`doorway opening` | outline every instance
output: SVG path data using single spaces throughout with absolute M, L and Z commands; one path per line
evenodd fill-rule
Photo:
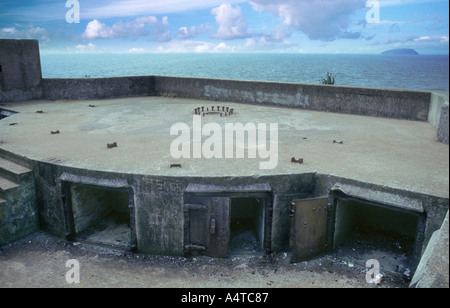
M 337 253 L 362 266 L 369 260 L 374 259 L 379 261 L 385 272 L 396 273 L 411 277 L 419 259 L 423 237 L 424 215 L 418 212 L 364 201 L 365 200 L 350 199 L 335 199 L 335 218 L 333 240 L 333 248 Z
M 186 190 L 184 198 L 184 251 L 186 256 L 204 255 L 216 258 L 226 258 L 232 256 L 244 256 L 265 255 L 271 253 L 271 242 L 273 207 L 273 197 L 270 186 L 263 184 L 248 188 L 240 186 L 234 189 L 205 185 L 190 185 Z
M 240 197 L 240 198 L 231 198 L 231 205 L 230 238 L 229 252 L 230 256 L 237 256 L 260 255 L 264 254 L 265 224 L 265 213 L 264 204 L 260 198 L 252 198 Z
M 67 232 L 66 237 L 71 240 L 106 246 L 133 251 L 137 251 L 136 238 L 134 230 L 134 204 L 131 191 L 128 189 L 118 189 L 89 185 L 69 183 L 65 183 L 63 186 L 65 208 Z

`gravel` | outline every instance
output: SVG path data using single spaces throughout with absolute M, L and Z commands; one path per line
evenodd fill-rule
M 41 231 L 0 248 L 0 287 L 5 288 L 95 288 L 238 288 L 404 288 L 409 286 L 408 276 L 400 273 L 383 273 L 385 279 L 378 285 L 366 283 L 366 266 L 350 256 L 340 257 L 341 250 L 335 253 L 319 257 L 310 261 L 290 264 L 290 253 L 277 253 L 266 256 L 254 256 L 232 257 L 225 259 L 216 259 L 203 256 L 195 257 L 153 256 L 119 250 L 77 242 L 68 242 Z M 80 284 L 69 284 L 66 280 L 66 274 L 71 268 L 66 266 L 66 261 L 76 259 L 80 266 Z

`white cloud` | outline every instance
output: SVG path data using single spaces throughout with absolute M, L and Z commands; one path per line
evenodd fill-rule
M 136 16 L 146 14 L 150 14 L 154 15 L 161 14 L 177 13 L 202 9 L 208 9 L 219 5 L 225 1 L 221 0 L 203 0 L 199 1 L 185 0 L 167 0 L 163 1 L 135 0 L 116 0 L 112 1 L 99 1 L 99 5 L 97 1 L 87 4 L 92 6 L 81 10 L 83 18 L 93 19 L 117 17 Z M 234 4 L 246 2 L 248 0 L 228 0 L 227 3 Z
M 17 25 L 17 27 L 12 27 L 4 28 L 0 29 L 0 36 L 4 38 L 9 38 L 34 39 L 38 40 L 42 42 L 50 42 L 50 36 L 47 30 L 38 26 L 33 26 L 31 25 L 24 27 Z
M 88 44 L 79 44 L 75 47 L 77 52 L 82 53 L 87 53 L 100 52 L 103 50 L 95 45 L 95 44 L 90 43 Z
M 111 38 L 113 37 L 112 28 L 107 26 L 106 24 L 102 23 L 96 19 L 90 22 L 89 22 L 84 33 L 82 35 L 83 38 L 91 39 L 104 38 Z
M 415 39 L 416 42 L 421 42 L 435 44 L 449 44 L 449 36 L 422 36 L 420 37 Z
M 0 30 L 4 33 L 10 33 L 12 34 L 16 32 L 16 30 L 13 26 L 12 28 L 4 28 Z
M 395 47 L 409 47 L 414 48 L 427 47 L 432 46 L 430 47 L 448 46 L 449 42 L 449 36 L 443 35 L 445 36 L 423 36 L 409 35 L 409 36 L 398 38 L 393 38 L 387 37 L 380 41 L 375 41 L 371 44 L 375 46 L 380 45 L 392 45 Z
M 147 51 L 147 50 L 143 48 L 132 48 L 128 50 L 128 53 L 135 53 L 133 54 L 146 53 Z
M 211 30 L 212 30 L 212 26 L 208 25 L 201 24 L 200 26 L 182 27 L 179 28 L 177 35 L 180 38 L 185 39 L 192 38 L 197 36 L 202 35 Z
M 175 53 L 209 53 L 230 52 L 234 52 L 234 47 L 230 46 L 223 42 L 218 43 L 218 44 L 210 42 L 205 41 L 183 40 L 173 40 L 162 45 L 158 47 L 158 52 Z
M 228 40 L 240 38 L 246 38 L 251 36 L 248 32 L 248 24 L 246 19 L 243 15 L 241 9 L 238 7 L 233 7 L 228 3 L 224 3 L 218 7 L 212 9 L 211 12 L 214 16 L 219 26 L 217 33 L 212 37 L 221 39 Z
M 170 40 L 169 22 L 167 17 L 163 17 L 160 22 L 155 16 L 148 16 L 146 17 L 141 17 L 129 22 L 124 22 L 120 21 L 110 26 L 103 23 L 96 19 L 88 23 L 87 27 L 81 37 L 87 39 L 102 39 L 123 38 L 134 37 L 132 38 L 148 36 L 149 40 L 160 41 L 165 41 Z
M 264 11 L 269 12 L 280 18 L 285 26 L 304 33 L 311 39 L 315 40 L 330 41 L 334 40 L 343 35 L 348 36 L 347 28 L 351 25 L 351 21 L 350 16 L 359 10 L 365 8 L 366 0 L 251 0 L 250 3 L 256 11 Z
M 393 6 L 400 6 L 412 4 L 417 4 L 426 3 L 428 4 L 436 2 L 443 2 L 443 0 L 380 0 L 380 3 L 382 7 Z
M 262 37 L 258 39 L 254 38 L 249 38 L 247 39 L 245 45 L 241 47 L 243 51 L 258 51 L 262 50 L 266 51 L 270 50 L 271 51 L 285 51 L 293 47 L 297 47 L 297 44 L 285 40 L 279 41 L 267 40 L 266 37 Z

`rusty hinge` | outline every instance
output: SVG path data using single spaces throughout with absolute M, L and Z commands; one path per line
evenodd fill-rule
M 216 221 L 215 219 L 211 219 L 210 230 L 210 234 L 215 234 L 216 230 Z
M 203 251 L 207 249 L 205 246 L 196 245 L 192 245 L 192 244 L 190 245 L 186 245 L 185 248 L 186 251 L 190 251 L 194 250 Z
M 290 217 L 294 217 L 295 215 L 295 211 L 296 213 L 295 208 L 295 202 L 291 202 L 291 205 L 289 215 Z

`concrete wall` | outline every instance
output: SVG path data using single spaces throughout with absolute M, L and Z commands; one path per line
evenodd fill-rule
M 424 121 L 428 121 L 428 114 L 430 106 L 431 93 L 424 91 L 394 90 L 386 89 L 367 88 L 287 83 L 227 80 L 219 79 L 191 78 L 155 76 L 155 84 L 154 89 L 157 95 L 178 95 L 184 97 L 202 98 L 210 100 L 231 101 L 240 103 L 270 105 L 321 111 L 403 119 Z
M 32 168 L 28 169 L 31 165 L 30 161 L 24 158 L 19 157 L 7 151 L 0 149 L 0 158 L 4 161 L 9 161 L 5 164 L 0 164 L 0 180 L 8 180 L 15 185 L 7 187 L 0 185 L 0 200 L 4 200 L 0 204 L 0 247 L 35 232 L 39 229 L 39 223 L 36 199 L 34 175 Z M 21 165 L 23 168 L 18 169 L 11 164 Z
M 449 92 L 441 92 L 433 91 L 431 97 L 430 108 L 429 112 L 428 121 L 438 130 L 437 137 L 437 141 L 442 143 L 449 144 L 449 117 L 448 113 L 449 99 Z
M 174 96 L 212 100 L 229 101 L 241 103 L 266 105 L 322 111 L 424 121 L 428 121 L 429 116 L 431 92 L 350 87 L 288 83 L 227 80 L 221 79 L 191 78 L 156 76 L 143 76 L 140 77 L 97 78 L 75 79 L 44 79 L 42 85 L 43 89 L 42 98 L 51 100 L 68 99 L 96 99 L 120 97 L 162 95 L 160 96 Z
M 289 243 L 289 208 L 291 200 L 309 197 L 314 188 L 314 174 L 292 175 L 256 178 L 252 177 L 232 178 L 192 178 L 186 177 L 180 178 L 122 174 L 86 170 L 64 167 L 36 161 L 35 165 L 36 175 L 36 191 L 39 216 L 42 228 L 46 231 L 59 237 L 64 237 L 66 232 L 65 219 L 61 197 L 61 176 L 66 173 L 78 178 L 83 177 L 90 180 L 88 184 L 98 182 L 100 187 L 102 182 L 126 182 L 132 189 L 134 193 L 135 219 L 138 248 L 140 252 L 158 255 L 184 255 L 184 193 L 188 185 L 192 183 L 202 185 L 215 185 L 219 187 L 241 187 L 249 184 L 268 183 L 272 188 L 274 196 L 274 206 L 272 222 L 272 250 L 277 251 L 287 251 Z
M 439 123 L 437 136 L 437 140 L 442 143 L 449 144 L 449 106 L 448 101 L 441 109 L 440 119 Z
M 153 86 L 153 81 L 154 77 L 150 76 L 145 76 L 141 77 L 128 77 L 106 78 L 94 78 L 72 79 L 44 79 L 42 84 L 43 90 L 42 99 L 57 100 L 69 99 L 73 100 L 84 99 L 100 99 L 120 97 L 145 96 L 154 95 Z
M 446 217 L 442 224 L 441 228 L 434 233 L 426 249 L 410 284 L 410 287 L 419 288 L 449 288 L 449 222 L 448 211 Z
M 37 162 L 35 167 L 36 173 L 36 191 L 41 225 L 43 229 L 57 236 L 64 237 L 65 233 L 65 221 L 61 197 L 61 174 L 70 174 L 76 177 L 84 177 L 90 181 L 85 184 L 115 182 L 120 181 L 128 184 L 134 193 L 135 218 L 138 247 L 140 252 L 159 255 L 182 255 L 184 244 L 184 193 L 189 184 L 212 185 L 219 187 L 238 189 L 247 185 L 268 184 L 272 189 L 273 197 L 272 240 L 272 251 L 289 251 L 289 217 L 290 201 L 300 199 L 328 196 L 333 186 L 337 183 L 342 183 L 365 189 L 369 189 L 377 194 L 382 193 L 393 196 L 396 203 L 403 200 L 418 200 L 420 204 L 420 210 L 426 213 L 427 217 L 424 233 L 424 240 L 422 244 L 426 245 L 434 232 L 439 229 L 448 209 L 448 199 L 426 196 L 417 193 L 397 190 L 321 174 L 309 173 L 305 174 L 231 178 L 227 177 L 202 178 L 178 177 L 166 177 L 113 173 L 64 167 L 41 162 Z
M 406 190 L 396 189 L 385 186 L 379 186 L 369 183 L 342 178 L 324 174 L 316 174 L 313 196 L 328 196 L 335 186 L 346 187 L 353 187 L 357 191 L 364 195 L 361 199 L 370 200 L 386 205 L 393 206 L 420 213 L 424 213 L 426 220 L 423 233 L 422 253 L 434 232 L 440 228 L 447 212 L 449 209 L 449 199 L 428 195 Z
M 0 102 L 5 101 L 21 101 L 25 100 L 38 99 L 42 97 L 42 93 L 41 86 L 42 78 L 40 56 L 38 40 L 12 40 L 0 39 Z

